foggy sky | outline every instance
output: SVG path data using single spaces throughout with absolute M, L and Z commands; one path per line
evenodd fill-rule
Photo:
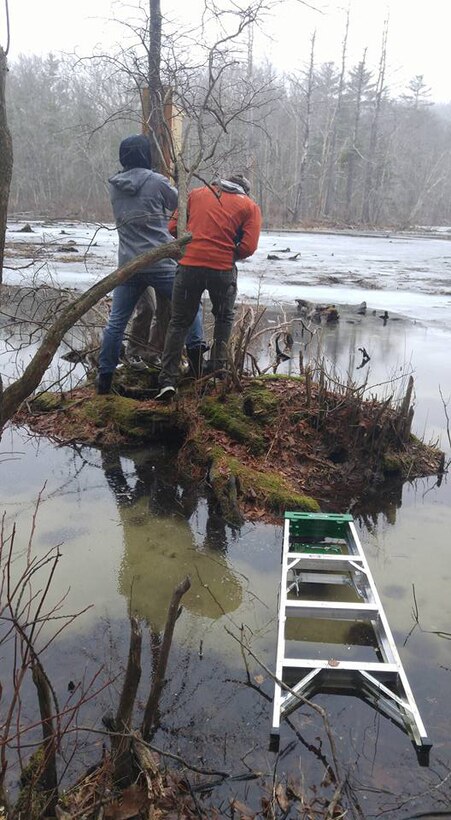
M 349 0 L 350 24 L 348 47 L 348 67 L 361 59 L 364 47 L 368 48 L 367 65 L 377 69 L 384 20 L 389 12 L 388 69 L 387 79 L 393 94 L 401 93 L 415 74 L 423 74 L 425 82 L 432 90 L 432 100 L 450 101 L 451 51 L 449 44 L 451 25 L 451 2 L 444 0 Z M 110 47 L 124 36 L 112 20 L 138 4 L 139 0 L 122 3 L 118 0 L 79 0 L 75 3 L 47 0 L 31 3 L 27 0 L 10 0 L 11 34 L 10 58 L 14 59 L 19 53 L 27 54 L 77 50 L 78 54 L 89 54 L 97 44 Z M 316 62 L 340 62 L 347 0 L 308 0 L 315 9 L 297 0 L 287 0 L 266 15 L 262 33 L 257 31 L 255 37 L 255 60 L 268 58 L 278 70 L 292 71 L 308 61 L 311 35 L 316 29 Z M 186 21 L 187 7 L 186 0 L 162 0 L 163 12 L 173 19 L 178 16 Z M 196 7 L 202 8 L 202 0 L 189 0 L 189 18 L 192 23 Z M 5 23 L 3 7 L 0 18 L 1 42 L 5 44 Z

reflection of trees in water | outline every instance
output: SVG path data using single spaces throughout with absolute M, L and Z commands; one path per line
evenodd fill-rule
M 318 325 L 311 321 L 307 322 L 311 332 L 296 321 L 301 318 L 298 311 L 281 312 L 268 310 L 260 325 L 266 326 L 267 332 L 253 339 L 251 349 L 260 366 L 267 367 L 270 358 L 268 344 L 275 325 L 286 320 L 294 322 L 291 328 L 295 342 L 294 348 L 290 353 L 290 359 L 279 364 L 278 369 L 279 374 L 299 374 L 299 349 L 305 365 L 326 358 L 326 369 L 335 375 L 341 381 L 346 381 L 348 374 L 358 385 L 363 383 L 367 374 L 372 372 L 371 381 L 384 381 L 400 374 L 399 367 L 404 364 L 408 367 L 406 344 L 407 329 L 405 322 L 391 316 L 383 323 L 381 308 L 376 311 L 368 310 L 367 316 L 361 316 L 357 313 L 358 305 L 355 306 L 338 306 L 340 320 L 332 323 L 323 322 Z M 363 358 L 358 348 L 364 347 L 370 354 L 369 367 L 357 368 Z M 331 303 L 333 303 L 333 290 L 331 289 Z
M 348 377 L 357 384 L 362 384 L 370 371 L 368 368 L 361 369 L 357 367 L 362 358 L 358 350 L 362 345 L 371 350 L 370 369 L 372 365 L 380 373 L 383 366 L 384 373 L 380 378 L 383 383 L 390 375 L 390 370 L 396 377 L 395 368 L 399 366 L 399 354 L 405 350 L 400 345 L 404 337 L 399 324 L 383 326 L 378 311 L 376 316 L 368 316 L 361 319 L 357 316 L 348 321 L 344 318 L 339 322 L 322 328 L 318 337 L 309 349 L 309 356 L 319 359 L 326 357 L 326 370 L 332 374 L 336 368 L 338 378 L 345 384 Z M 379 515 L 383 515 L 389 524 L 394 525 L 396 521 L 397 510 L 401 508 L 404 481 L 395 476 L 391 478 L 384 477 L 381 472 L 380 482 L 369 487 L 365 497 L 350 506 L 350 510 L 356 519 L 361 521 L 370 532 L 377 526 Z M 397 393 L 402 380 L 386 386 L 391 392 Z M 370 383 L 379 379 L 372 374 Z M 381 392 L 386 388 L 381 385 Z
M 403 363 L 402 358 L 405 354 L 403 343 L 404 337 L 399 323 L 391 324 L 389 320 L 384 327 L 379 315 L 379 310 L 376 316 L 356 317 L 349 320 L 344 318 L 333 325 L 327 325 L 321 330 L 319 340 L 320 350 L 331 362 L 333 366 L 339 368 L 346 377 L 349 367 L 351 371 L 351 378 L 361 383 L 367 371 L 363 370 L 358 379 L 355 365 L 355 357 L 361 358 L 357 351 L 363 345 L 371 355 L 371 361 L 370 368 L 383 366 L 386 375 Z
M 103 467 L 109 485 L 115 495 L 123 529 L 124 554 L 119 574 L 119 591 L 130 600 L 131 611 L 146 619 L 154 631 L 160 631 L 164 625 L 168 607 L 174 587 L 188 574 L 193 585 L 183 599 L 183 605 L 194 614 L 213 619 L 239 608 L 242 598 L 242 588 L 237 578 L 230 568 L 224 553 L 228 544 L 224 521 L 211 508 L 205 528 L 205 537 L 201 548 L 197 548 L 189 520 L 196 509 L 199 500 L 197 486 L 192 483 L 181 483 L 176 480 L 168 462 L 153 463 L 149 460 L 133 462 L 135 469 L 132 479 L 125 474 L 119 452 L 109 451 L 102 454 Z
M 377 529 L 379 516 L 382 515 L 389 524 L 394 526 L 396 522 L 397 510 L 401 508 L 402 504 L 403 488 L 404 482 L 399 478 L 394 477 L 390 480 L 385 480 L 383 487 L 375 489 L 356 505 L 352 509 L 352 514 L 357 521 L 363 524 L 368 531 L 372 532 Z

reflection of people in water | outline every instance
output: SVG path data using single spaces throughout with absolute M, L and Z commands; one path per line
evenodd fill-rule
M 174 482 L 163 467 L 155 468 L 149 461 L 135 465 L 137 479 L 135 484 L 128 482 L 118 453 L 109 452 L 102 454 L 102 463 L 108 483 L 115 495 L 123 527 L 124 555 L 119 574 L 119 590 L 131 600 L 131 611 L 146 619 L 154 631 L 160 631 L 164 626 L 172 591 L 187 574 L 191 579 L 191 588 L 183 598 L 182 604 L 193 614 L 213 619 L 238 608 L 242 599 L 242 588 L 222 553 L 210 548 L 211 539 L 208 532 L 202 549 L 196 548 L 193 534 L 188 520 L 196 508 L 198 500 L 195 486 L 184 487 Z M 217 527 L 217 515 L 209 526 Z

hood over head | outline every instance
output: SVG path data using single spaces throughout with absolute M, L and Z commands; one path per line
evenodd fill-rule
M 136 195 L 149 177 L 151 175 L 148 169 L 138 167 L 122 171 L 116 174 L 109 179 L 110 184 L 115 188 L 125 194 L 132 196 Z
M 119 150 L 119 158 L 122 166 L 127 170 L 134 168 L 142 168 L 150 170 L 152 165 L 152 157 L 150 144 L 148 139 L 144 134 L 133 135 L 126 138 L 121 142 Z

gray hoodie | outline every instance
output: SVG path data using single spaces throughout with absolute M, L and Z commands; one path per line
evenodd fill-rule
M 170 185 L 166 177 L 146 168 L 134 168 L 116 174 L 109 179 L 111 201 L 119 237 L 118 264 L 122 266 L 144 252 L 172 240 L 167 227 L 168 220 L 177 205 L 178 194 L 176 189 Z M 171 259 L 163 259 L 145 271 L 166 271 L 172 275 L 177 263 Z

